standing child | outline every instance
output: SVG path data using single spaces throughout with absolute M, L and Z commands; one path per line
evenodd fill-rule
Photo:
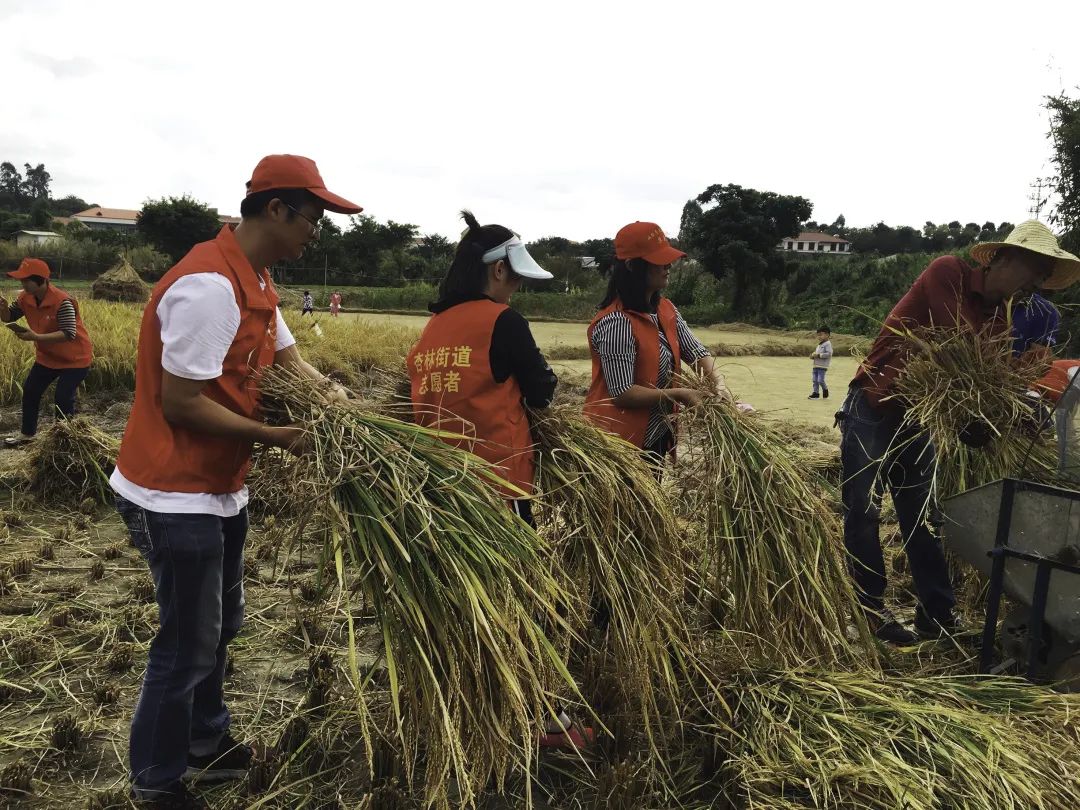
M 341 304 L 341 295 L 337 290 L 331 294 L 329 302 L 329 309 L 332 317 L 338 317 Z
M 309 291 L 305 290 L 303 294 L 302 305 L 302 315 L 313 315 L 313 297 Z
M 825 381 L 826 374 L 831 362 L 831 358 L 833 354 L 833 348 L 831 342 L 831 332 L 828 326 L 821 326 L 817 331 L 817 338 L 819 343 L 815 351 L 811 356 L 813 361 L 812 376 L 813 391 L 807 399 L 829 398 L 829 390 Z

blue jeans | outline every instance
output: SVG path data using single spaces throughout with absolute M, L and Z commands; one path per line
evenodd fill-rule
M 825 379 L 828 369 L 815 367 L 812 370 L 812 377 L 813 393 L 819 393 L 819 389 L 826 391 L 828 390 Z
M 935 465 L 934 450 L 927 435 L 902 428 L 902 413 L 872 407 L 859 387 L 852 387 L 838 415 L 841 431 L 842 496 L 844 511 L 844 539 L 859 600 L 868 611 L 879 612 L 883 607 L 887 578 L 879 534 L 880 504 L 885 485 L 890 490 L 903 537 L 917 596 L 924 611 L 932 618 L 941 620 L 950 616 L 955 600 L 946 562 L 940 542 L 930 529 L 929 522 L 934 513 L 931 486 Z
M 68 369 L 54 369 L 35 363 L 31 368 L 23 386 L 22 403 L 22 419 L 21 430 L 24 436 L 33 436 L 37 432 L 40 404 L 46 390 L 51 383 L 56 380 L 54 399 L 57 412 L 66 417 L 74 416 L 76 407 L 76 390 L 89 373 L 89 367 Z
M 132 543 L 148 563 L 155 584 L 160 628 L 150 647 L 149 658 L 131 727 L 129 755 L 134 789 L 140 798 L 151 798 L 159 792 L 173 792 L 187 769 L 188 754 L 207 755 L 216 751 L 230 724 L 230 714 L 224 703 L 223 684 L 227 644 L 237 635 L 242 623 L 244 608 L 243 573 L 243 548 L 248 528 L 247 509 L 228 519 L 206 514 L 155 513 L 118 497 L 117 507 L 130 532 Z

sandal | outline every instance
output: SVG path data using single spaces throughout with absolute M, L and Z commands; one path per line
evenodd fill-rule
M 540 735 L 539 740 L 540 747 L 545 748 L 583 749 L 595 742 L 595 731 L 590 727 L 583 727 L 579 729 L 575 723 L 571 722 L 570 726 L 559 732 L 547 732 Z
M 34 437 L 19 434 L 6 437 L 4 441 L 5 446 L 11 448 L 17 447 L 32 442 Z

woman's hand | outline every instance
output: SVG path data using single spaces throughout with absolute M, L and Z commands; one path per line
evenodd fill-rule
M 668 399 L 689 408 L 699 405 L 705 400 L 707 395 L 698 390 L 689 388 L 670 388 L 665 392 Z
M 36 342 L 40 337 L 39 333 L 34 332 L 30 330 L 23 331 L 14 333 L 18 339 L 29 342 Z

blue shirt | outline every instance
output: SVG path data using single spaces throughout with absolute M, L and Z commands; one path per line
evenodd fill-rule
M 1014 340 L 1014 352 L 1018 357 L 1034 345 L 1054 346 L 1060 322 L 1060 315 L 1053 303 L 1034 292 L 1026 302 L 1014 307 L 1012 314 L 1012 332 Z

